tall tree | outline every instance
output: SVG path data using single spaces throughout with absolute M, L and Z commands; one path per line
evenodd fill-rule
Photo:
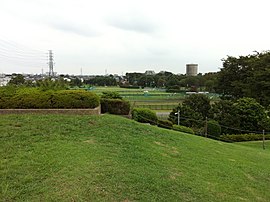
M 270 51 L 260 53 L 256 52 L 252 55 L 236 57 L 229 56 L 223 60 L 223 67 L 219 73 L 217 81 L 217 86 L 216 90 L 225 96 L 230 97 L 236 99 L 244 97 L 251 97 L 255 99 L 264 106 L 268 106 L 270 103 Z
M 25 83 L 25 79 L 23 75 L 21 74 L 13 74 L 11 79 L 8 84 L 11 85 L 23 85 Z

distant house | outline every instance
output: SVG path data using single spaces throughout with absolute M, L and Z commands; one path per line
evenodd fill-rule
M 0 74 L 0 86 L 6 86 L 9 82 L 11 80 L 11 76 L 6 75 L 2 74 Z

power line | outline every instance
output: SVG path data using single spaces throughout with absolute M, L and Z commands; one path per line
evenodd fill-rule
M 19 66 L 17 65 L 24 66 L 36 66 L 39 68 L 45 66 L 47 61 L 48 61 L 47 55 L 45 52 L 33 49 L 26 46 L 13 41 L 7 40 L 9 39 L 4 39 L 5 37 L 0 36 L 0 54 L 1 62 L 3 63 L 7 63 L 7 65 L 14 65 Z
M 12 48 L 17 50 L 20 51 L 32 53 L 37 53 L 42 54 L 46 53 L 44 51 L 38 50 L 31 48 L 28 47 L 22 44 L 20 44 L 14 41 L 12 41 L 6 38 L 7 37 L 0 36 L 0 43 L 3 45 L 4 44 L 9 47 L 13 47 Z

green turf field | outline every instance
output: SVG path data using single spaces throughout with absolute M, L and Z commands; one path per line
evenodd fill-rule
M 270 185 L 270 144 L 266 145 L 266 150 L 262 150 L 256 143 L 225 143 L 205 138 L 142 124 L 124 118 L 111 115 L 91 116 L 44 115 L 1 115 L 0 120 L 0 201 L 208 201 L 269 201 L 270 195 L 269 189 Z

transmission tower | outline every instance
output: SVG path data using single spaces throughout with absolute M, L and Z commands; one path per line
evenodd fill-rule
M 49 69 L 49 74 L 50 78 L 52 76 L 54 76 L 54 69 L 53 71 L 54 63 L 54 59 L 53 55 L 52 50 L 49 50 L 49 63 L 48 61 Z

